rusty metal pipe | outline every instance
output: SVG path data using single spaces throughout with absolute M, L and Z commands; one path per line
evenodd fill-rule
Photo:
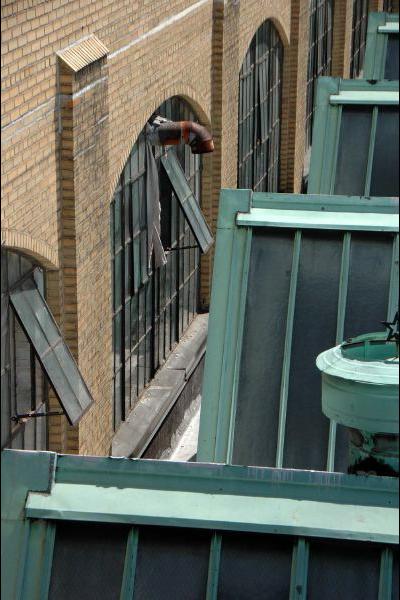
M 175 122 L 157 117 L 151 124 L 150 140 L 153 145 L 177 145 L 182 142 L 190 146 L 193 154 L 201 154 L 213 152 L 214 146 L 212 136 L 204 126 L 192 121 L 181 121 Z

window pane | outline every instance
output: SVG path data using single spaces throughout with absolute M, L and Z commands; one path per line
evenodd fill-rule
M 372 107 L 351 106 L 347 106 L 342 108 L 342 113 L 336 172 L 334 193 L 340 195 L 364 195 L 367 164 L 368 160 L 369 146 L 372 118 Z
M 399 178 L 398 174 L 399 154 L 399 118 L 398 107 L 386 107 L 379 110 L 376 133 L 370 192 L 371 196 L 399 196 Z
M 399 34 L 391 34 L 388 36 L 386 62 L 384 78 L 390 80 L 399 80 Z
M 103 598 L 119 600 L 123 573 L 128 528 L 120 525 L 96 524 L 61 522 L 57 526 L 49 594 L 49 600 L 71 600 L 75 598 L 81 600 L 91 600 Z

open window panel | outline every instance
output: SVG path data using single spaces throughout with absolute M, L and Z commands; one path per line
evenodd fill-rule
M 398 492 L 396 479 L 207 464 L 75 456 L 5 451 L 2 455 L 2 541 L 7 543 L 7 551 L 2 557 L 4 597 L 24 597 L 54 600 L 106 598 L 110 600 L 178 600 L 257 598 L 310 598 L 366 600 L 397 597 Z
M 369 14 L 365 61 L 364 66 L 364 78 L 368 80 L 399 80 L 399 14 L 391 13 L 378 12 Z
M 199 205 L 188 183 L 184 172 L 174 151 L 170 151 L 161 156 L 161 161 L 166 173 L 169 178 L 178 200 L 202 253 L 206 253 L 213 244 L 213 237 Z
M 320 78 L 318 83 L 316 117 L 314 126 L 308 189 L 310 194 L 333 194 L 354 196 L 399 197 L 398 163 L 399 159 L 399 81 L 390 81 L 370 82 L 362 80 L 344 80 L 332 78 Z
M 393 319 L 398 303 L 398 199 L 251 193 L 245 190 L 222 190 L 217 232 L 197 456 L 197 460 L 247 465 L 346 472 L 348 465 L 348 447 L 347 430 L 326 418 L 321 409 L 321 377 L 315 363 L 318 354 L 355 335 L 384 329 L 381 320 Z
M 90 407 L 94 401 L 71 353 L 65 342 L 50 310 L 36 284 L 34 271 L 29 273 L 10 288 L 9 295 L 10 303 L 36 355 L 45 374 L 59 401 L 70 424 L 75 426 Z

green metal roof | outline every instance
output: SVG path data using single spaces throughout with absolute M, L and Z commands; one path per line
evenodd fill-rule
M 256 598 L 258 593 L 265 597 L 299 599 L 309 597 L 333 598 L 329 577 L 337 577 L 343 597 L 362 600 L 389 596 L 397 585 L 393 567 L 398 539 L 398 488 L 395 479 L 223 465 L 72 456 L 5 450 L 2 456 L 2 598 L 58 599 L 144 599 Z M 370 579 L 368 590 L 364 592 L 365 579 Z M 324 563 L 325 578 L 321 579 L 320 570 Z
M 334 194 L 354 196 L 386 196 L 397 197 L 399 193 L 398 171 L 399 151 L 399 120 L 398 116 L 399 94 L 399 81 L 386 81 L 344 80 L 333 78 L 321 77 L 318 82 L 315 119 L 308 188 L 310 194 Z
M 378 12 L 369 14 L 365 58 L 363 75 L 365 79 L 382 80 L 380 79 L 398 80 L 399 76 L 399 14 Z
M 372 199 L 328 196 L 256 194 L 246 190 L 222 190 L 217 234 L 198 447 L 197 460 L 263 466 L 342 471 L 347 469 L 348 444 L 346 431 L 323 415 L 321 408 L 321 376 L 314 363 L 318 354 L 352 336 L 377 329 L 381 320 L 393 318 L 398 302 L 398 200 L 386 198 Z

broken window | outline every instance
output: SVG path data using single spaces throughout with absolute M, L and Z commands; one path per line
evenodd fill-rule
M 316 92 L 316 88 L 318 77 L 330 75 L 332 67 L 333 20 L 333 0 L 310 0 L 309 11 L 309 48 L 308 61 L 307 84 L 306 117 L 306 149 L 311 148 Z
M 281 98 L 283 55 L 283 46 L 278 33 L 270 20 L 262 24 L 254 36 L 245 57 L 240 71 L 239 94 L 238 170 L 238 187 L 252 189 L 259 191 L 277 191 L 279 182 L 280 131 L 281 125 Z
M 166 264 L 156 268 L 152 257 L 148 257 L 147 188 L 147 167 L 145 130 L 143 130 L 133 147 L 118 183 L 111 206 L 111 224 L 113 295 L 114 405 L 114 423 L 115 429 L 123 421 L 156 371 L 164 362 L 196 314 L 198 309 L 200 247 L 194 233 L 195 227 L 189 223 L 181 204 L 189 203 L 193 214 L 201 214 L 194 204 L 201 199 L 200 181 L 201 156 L 192 154 L 189 146 L 181 145 L 168 150 L 164 148 L 153 149 L 159 175 L 159 197 L 161 209 L 161 226 L 160 235 L 166 258 Z M 197 119 L 185 101 L 176 96 L 165 102 L 155 113 L 174 121 Z M 171 181 L 166 169 L 176 172 L 181 167 L 185 177 L 184 182 L 180 174 Z M 197 227 L 196 235 L 203 233 L 203 244 L 205 231 L 203 227 Z
M 43 272 L 29 260 L 14 252 L 2 251 L 2 362 L 1 366 L 2 448 L 8 446 L 21 449 L 47 449 L 47 417 L 35 416 L 48 412 L 47 387 L 46 378 L 57 396 L 70 423 L 76 424 L 93 402 L 76 364 L 62 336 L 44 299 L 44 281 Z
M 350 69 L 350 74 L 351 78 L 363 77 L 363 71 L 366 46 L 368 19 L 368 13 L 369 9 L 368 4 L 369 0 L 354 0 L 353 5 L 352 43 Z

